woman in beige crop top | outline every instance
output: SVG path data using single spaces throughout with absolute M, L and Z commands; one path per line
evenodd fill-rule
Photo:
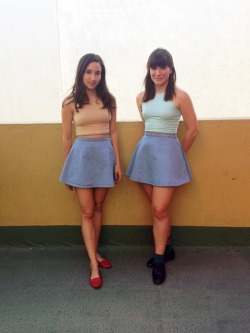
M 99 268 L 110 268 L 111 264 L 109 260 L 103 258 L 98 252 L 98 244 L 102 221 L 102 207 L 109 188 L 120 181 L 122 177 L 122 172 L 120 162 L 118 144 L 118 138 L 116 126 L 116 103 L 115 99 L 109 91 L 106 84 L 105 75 L 105 66 L 100 56 L 93 54 L 86 54 L 80 60 L 77 69 L 75 81 L 71 93 L 63 102 L 62 111 L 63 151 L 65 162 L 60 179 L 69 190 L 75 190 L 78 199 L 81 212 L 81 228 L 84 241 L 90 262 L 90 275 L 89 282 L 91 287 L 98 288 L 102 286 L 102 281 Z M 75 127 L 76 139 L 72 145 L 72 122 Z

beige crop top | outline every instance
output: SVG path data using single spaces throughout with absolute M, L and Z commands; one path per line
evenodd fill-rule
M 75 130 L 76 136 L 87 135 L 105 134 L 109 134 L 109 123 L 111 119 L 111 115 L 108 111 L 108 109 L 101 108 L 101 105 L 95 105 L 95 106 L 86 104 L 81 110 L 80 108 L 78 113 L 75 109 L 73 116 L 73 122 L 75 126 Z

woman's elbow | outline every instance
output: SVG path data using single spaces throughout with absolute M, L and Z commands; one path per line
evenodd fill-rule
M 194 137 L 196 137 L 198 135 L 199 131 L 199 127 L 197 126 L 198 127 L 194 129 L 193 132 Z
M 199 127 L 198 124 L 192 128 L 191 131 L 192 135 L 194 138 L 198 135 L 199 131 Z

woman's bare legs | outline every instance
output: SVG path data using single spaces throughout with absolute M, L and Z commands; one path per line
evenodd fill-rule
M 94 210 L 94 223 L 96 239 L 96 260 L 99 261 L 103 260 L 104 259 L 98 252 L 98 246 L 101 228 L 102 224 L 102 220 L 103 212 L 102 210 L 105 199 L 108 192 L 108 189 L 102 188 L 96 188 L 94 192 L 95 207 Z
M 104 188 L 92 189 L 94 188 L 77 188 L 75 189 L 79 203 L 81 212 L 81 226 L 82 234 L 87 251 L 89 257 L 91 270 L 91 274 L 90 278 L 92 279 L 99 276 L 99 271 L 97 259 L 97 247 L 101 228 L 102 212 L 102 206 L 107 194 L 108 189 Z
M 155 247 L 155 253 L 160 255 L 164 254 L 167 242 L 170 235 L 171 225 L 170 215 L 169 211 L 169 207 L 174 191 L 175 187 L 157 187 L 147 184 L 143 184 L 143 187 L 151 203 L 152 210 L 153 216 L 153 232 Z

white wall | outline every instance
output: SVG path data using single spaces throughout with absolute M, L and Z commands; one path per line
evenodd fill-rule
M 0 0 L 0 40 L 1 44 L 0 61 L 0 98 L 1 102 L 0 113 L 0 123 L 34 123 L 59 122 L 59 111 L 61 97 L 60 62 L 58 44 L 58 31 L 57 26 L 56 3 L 54 0 L 10 0 L 6 1 Z
M 22 0 L 0 1 L 0 35 L 1 41 L 0 68 L 1 73 L 0 90 L 2 105 L 0 109 L 0 123 L 49 123 L 60 122 L 60 103 L 72 85 L 78 60 L 85 53 L 92 52 L 100 54 L 106 64 L 108 85 L 118 100 L 118 121 L 132 121 L 139 120 L 134 97 L 141 90 L 148 56 L 155 48 L 160 46 L 168 49 L 173 54 L 177 75 L 177 85 L 188 91 L 191 96 L 199 119 L 244 118 L 249 118 L 250 94 L 250 2 L 246 0 L 153 0 Z

